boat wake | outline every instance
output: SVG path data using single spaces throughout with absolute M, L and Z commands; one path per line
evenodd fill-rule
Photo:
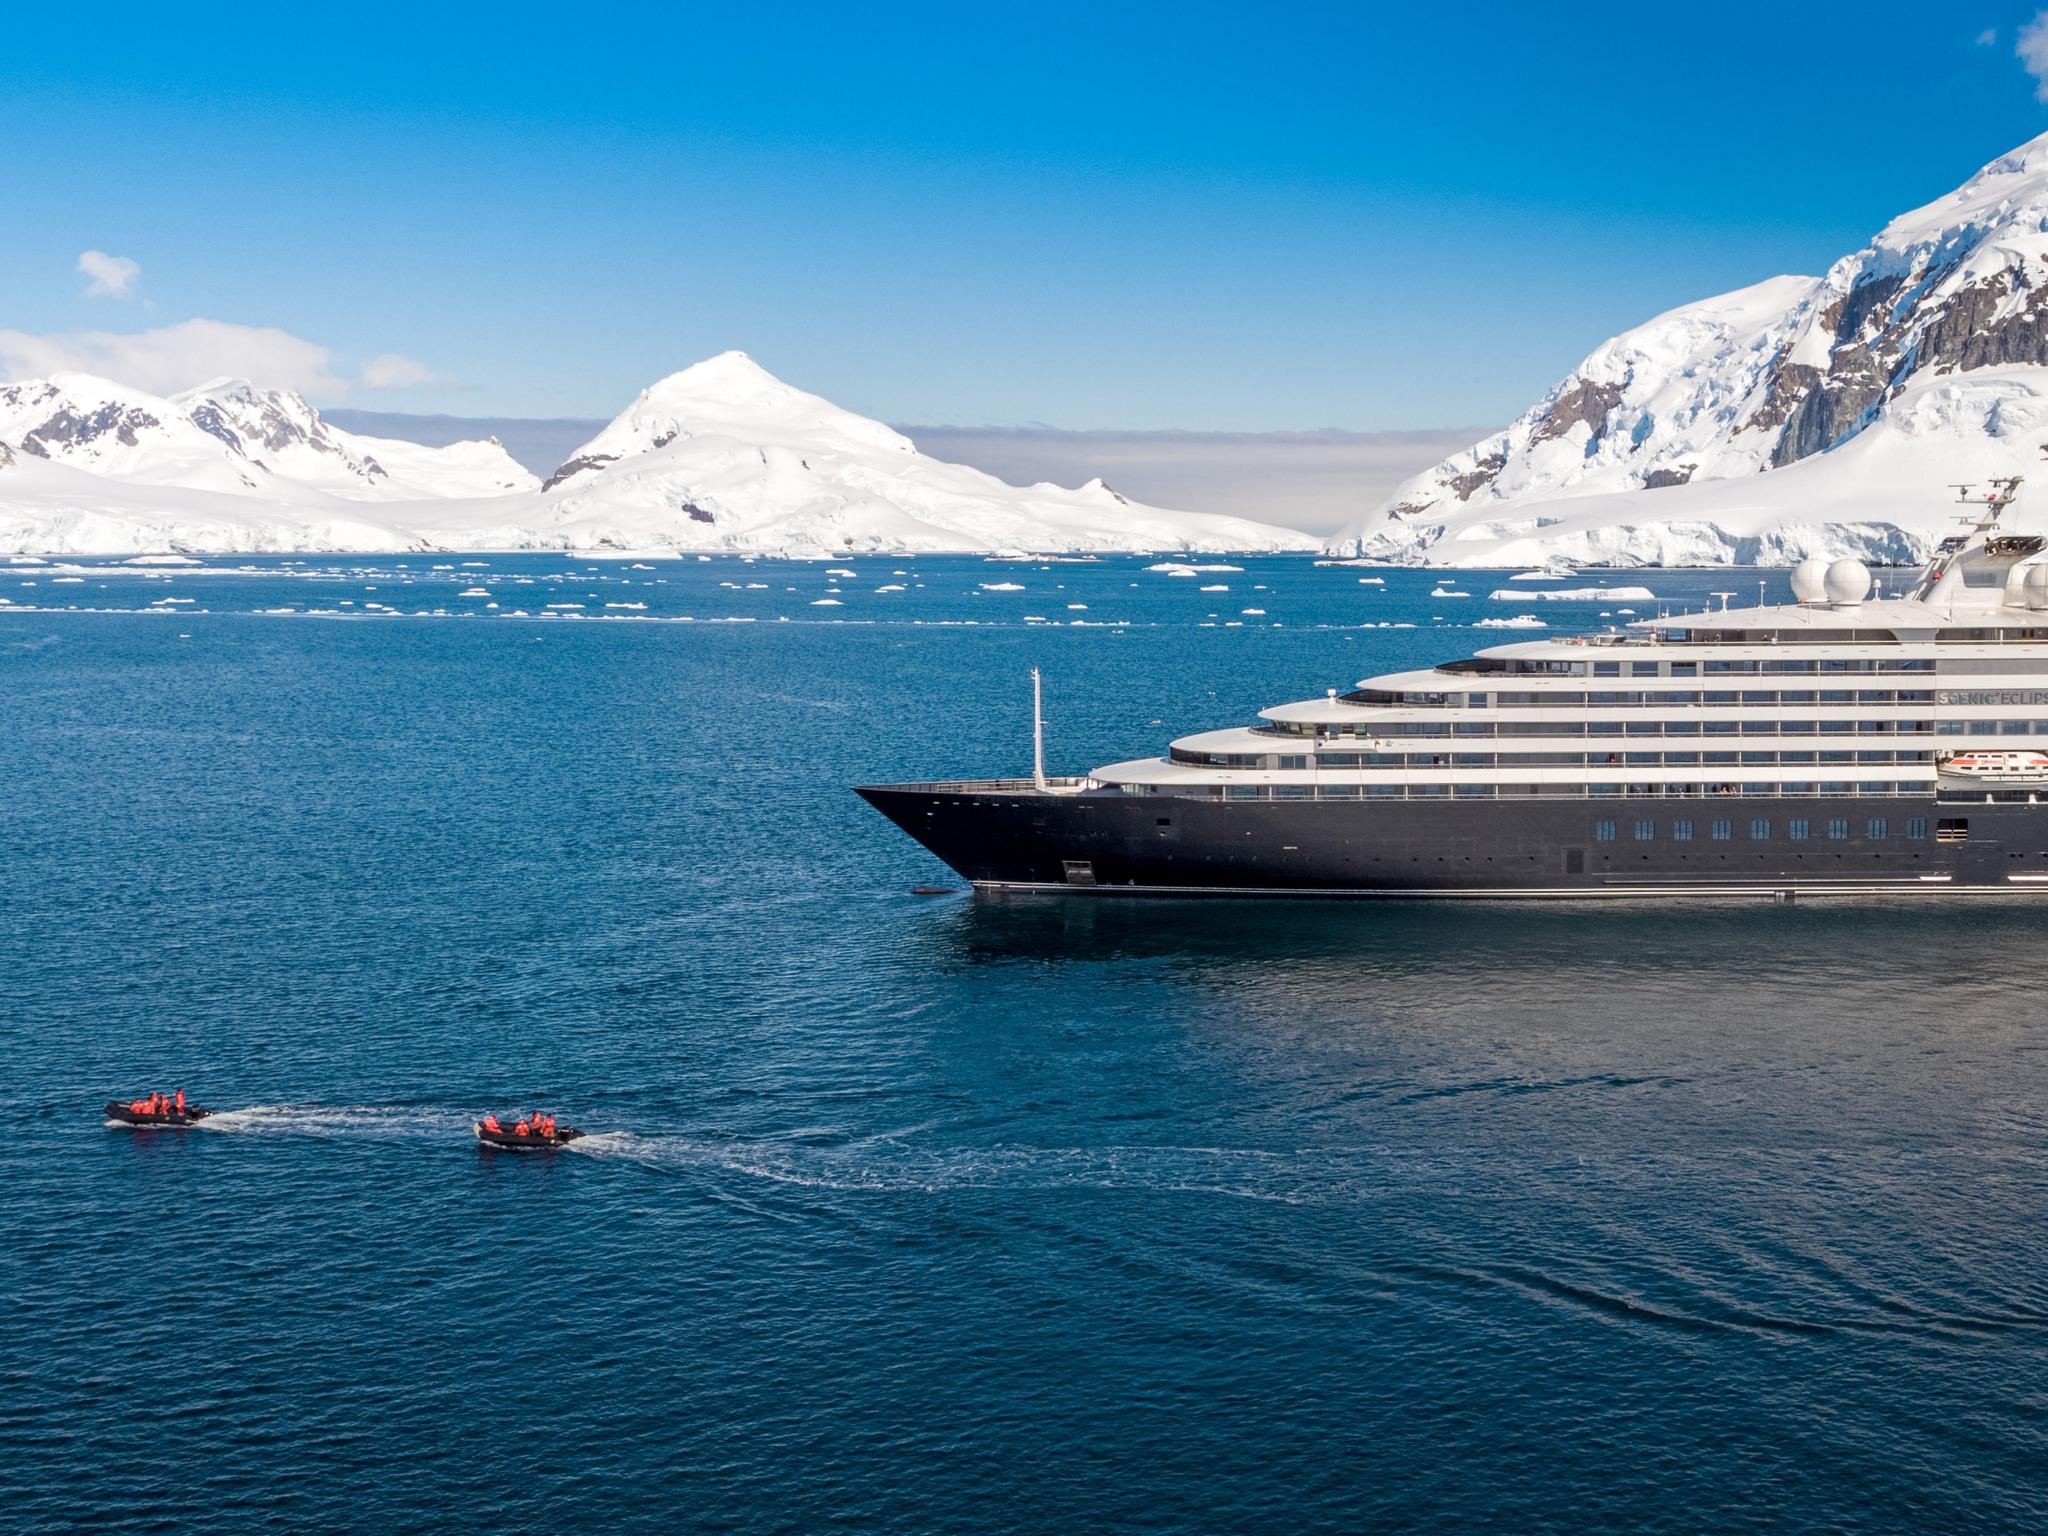
M 1117 1190 L 1202 1194 L 1294 1204 L 1344 1198 L 1350 1181 L 1319 1156 L 1242 1149 L 1165 1146 L 912 1148 L 886 1139 L 827 1148 L 620 1131 L 590 1134 L 565 1149 L 580 1155 L 619 1160 L 659 1170 L 698 1169 L 781 1185 L 840 1191 L 931 1193 L 962 1190 Z
M 197 1129 L 235 1134 L 364 1139 L 386 1141 L 442 1140 L 467 1134 L 472 1117 L 464 1111 L 431 1106 L 273 1104 L 218 1111 L 199 1123 Z

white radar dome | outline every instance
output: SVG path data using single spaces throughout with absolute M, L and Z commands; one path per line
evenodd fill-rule
M 2026 605 L 2029 609 L 2038 610 L 2048 609 L 2048 564 L 2037 564 L 2027 568 L 2023 580 L 2023 587 Z
M 1852 557 L 1835 561 L 1827 567 L 1824 576 L 1825 597 L 1833 604 L 1851 606 L 1861 604 L 1871 587 L 1871 576 L 1867 566 Z
M 1815 556 L 1804 559 L 1793 568 L 1790 579 L 1795 600 L 1801 603 L 1819 603 L 1826 596 L 1826 577 L 1828 565 L 1824 559 Z

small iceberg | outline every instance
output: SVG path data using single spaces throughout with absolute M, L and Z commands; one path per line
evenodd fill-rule
M 1385 587 L 1385 579 L 1381 577 L 1372 576 L 1374 577 L 1364 577 L 1358 578 L 1358 583 Z
M 1521 602 L 1534 600 L 1631 602 L 1655 600 L 1655 594 L 1649 589 L 1639 586 L 1618 586 L 1520 591 L 1497 589 L 1489 594 L 1491 600 Z
M 1439 586 L 1431 591 L 1429 596 L 1436 599 L 1455 598 L 1470 598 L 1472 593 L 1450 589 Z
M 1200 588 L 1201 592 L 1208 593 L 1227 592 L 1230 588 L 1225 584 L 1216 584 L 1212 585 L 1205 585 Z
M 981 590 L 992 592 L 1014 592 L 1026 590 L 1021 584 L 1004 582 L 980 584 Z
M 838 599 L 834 598 L 822 598 L 811 602 L 810 606 L 843 606 L 842 602 Z
M 1206 573 L 1226 573 L 1241 572 L 1244 567 L 1228 564 L 1209 563 L 1203 564 L 1176 562 L 1164 562 L 1145 567 L 1147 571 L 1177 577 L 1191 577 Z
M 1522 614 L 1511 617 L 1491 617 L 1477 621 L 1475 627 L 1499 629 L 1538 629 L 1547 627 L 1547 622 L 1532 614 Z

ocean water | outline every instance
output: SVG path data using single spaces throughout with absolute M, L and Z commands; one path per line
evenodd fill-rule
M 847 792 L 866 780 L 1022 771 L 1029 764 L 1027 667 L 1046 669 L 1052 767 L 1075 772 L 1281 701 L 1500 640 L 1473 620 L 1529 611 L 1561 631 L 1627 621 L 1613 603 L 1493 602 L 1499 576 L 1434 579 L 1270 559 L 1180 578 L 1130 559 L 1075 566 L 855 557 L 843 565 L 424 557 L 242 562 L 241 571 L 0 570 L 0 906 L 0 1191 L 0 1528 L 790 1532 L 2037 1531 L 2048 1517 L 2048 1029 L 2036 976 L 2046 912 L 2038 905 L 1399 906 L 914 897 L 945 872 Z M 493 1156 L 467 1139 L 470 1117 L 539 1102 L 593 1134 L 560 1155 Z M 104 1098 L 178 1084 L 223 1113 L 203 1130 L 142 1135 L 103 1126 Z M 1644 613 L 1755 588 L 1755 573 L 1650 573 Z

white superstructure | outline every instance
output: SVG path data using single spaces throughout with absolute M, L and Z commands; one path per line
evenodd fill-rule
M 2048 559 L 2040 535 L 2006 533 L 1999 524 L 2020 482 L 1999 481 L 1905 596 L 1873 598 L 1871 574 L 1856 561 L 1809 562 L 1792 573 L 1797 602 L 1660 617 L 1608 635 L 1536 640 L 1490 648 L 1465 661 L 1364 679 L 1353 692 L 1264 709 L 1261 725 L 1200 733 L 1174 742 L 1168 756 L 1099 767 L 1090 782 L 1132 794 L 1234 799 L 1419 799 L 1929 796 L 1956 777 L 1939 771 L 1957 753 L 2048 748 Z M 2029 799 L 2023 775 L 1979 794 Z

